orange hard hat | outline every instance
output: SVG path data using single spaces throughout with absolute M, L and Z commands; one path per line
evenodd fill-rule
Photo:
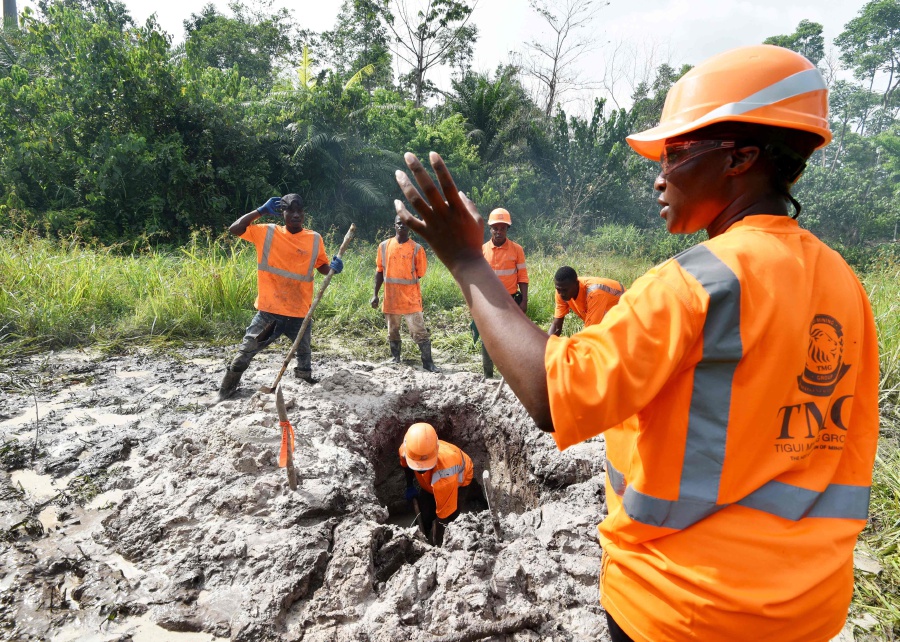
M 668 91 L 659 126 L 627 137 L 627 141 L 637 153 L 659 162 L 666 140 L 719 122 L 741 122 L 800 130 L 817 134 L 822 140 L 817 149 L 827 145 L 831 140 L 828 118 L 828 100 L 825 82 L 817 68 L 803 56 L 791 50 L 771 45 L 755 45 L 730 50 L 708 59 L 686 73 Z
M 413 470 L 422 471 L 430 470 L 436 465 L 438 454 L 438 438 L 435 430 L 429 423 L 415 423 L 408 429 L 404 439 L 405 458 L 408 466 Z
M 512 223 L 510 213 L 505 208 L 497 208 L 490 212 L 488 223 L 489 226 L 499 223 L 504 223 L 511 227 Z

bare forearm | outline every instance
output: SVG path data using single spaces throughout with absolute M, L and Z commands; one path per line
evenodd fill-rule
M 384 281 L 384 276 L 383 272 L 376 271 L 374 279 L 374 297 L 378 297 L 379 293 Z
M 497 278 L 486 261 L 480 259 L 460 263 L 452 271 L 454 277 L 459 284 L 489 354 L 511 389 L 541 429 L 552 432 L 552 426 L 544 363 L 544 354 L 548 337 L 544 332 L 528 319 Z
M 242 216 L 229 226 L 230 233 L 236 236 L 240 236 L 244 234 L 249 226 L 251 224 L 262 216 L 262 215 L 257 209 Z
M 562 318 L 554 318 L 552 322 L 548 331 L 548 336 L 560 336 L 563 326 L 564 321 L 564 317 Z

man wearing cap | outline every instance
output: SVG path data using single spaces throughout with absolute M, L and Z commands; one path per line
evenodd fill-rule
M 661 164 L 655 183 L 661 215 L 670 233 L 689 234 L 705 228 L 708 239 L 653 268 L 633 284 L 602 322 L 570 337 L 549 336 L 525 318 L 513 303 L 499 301 L 505 289 L 478 251 L 482 222 L 474 204 L 459 192 L 439 155 L 430 157 L 441 191 L 413 154 L 405 159 L 427 197 L 422 198 L 404 172 L 397 181 L 423 219 L 415 219 L 398 200 L 394 206 L 411 229 L 424 238 L 458 281 L 483 338 L 509 385 L 540 428 L 551 433 L 560 450 L 603 433 L 606 444 L 606 518 L 599 526 L 602 549 L 601 598 L 613 641 L 698 640 L 828 641 L 841 633 L 854 590 L 854 545 L 866 524 L 878 435 L 879 358 L 876 325 L 865 289 L 842 257 L 796 223 L 801 207 L 791 192 L 812 153 L 830 143 L 827 87 L 815 65 L 793 50 L 758 44 L 728 51 L 696 65 L 669 89 L 659 126 L 626 138 L 634 151 Z
M 376 253 L 376 270 L 374 280 L 374 294 L 370 302 L 373 309 L 378 309 L 380 288 L 384 285 L 384 300 L 382 310 L 386 320 L 392 360 L 396 363 L 401 363 L 401 337 L 400 332 L 401 320 L 405 320 L 412 339 L 418 345 L 424 369 L 433 372 L 440 372 L 433 362 L 430 335 L 425 325 L 421 290 L 419 280 L 426 274 L 427 260 L 425 252 L 421 245 L 409 239 L 408 227 L 395 216 L 395 237 L 384 241 L 380 244 Z
M 255 304 L 257 312 L 246 332 L 237 354 L 228 367 L 219 389 L 219 401 L 228 398 L 236 391 L 242 375 L 255 355 L 283 334 L 294 342 L 311 305 L 314 271 L 324 274 L 341 272 L 344 263 L 337 256 L 329 263 L 321 236 L 312 230 L 304 229 L 305 212 L 302 198 L 296 193 L 280 197 L 272 197 L 263 205 L 237 219 L 229 228 L 230 233 L 256 245 L 258 264 L 258 294 Z M 311 322 L 307 326 L 298 348 L 295 376 L 313 384 L 311 368 Z M 264 214 L 283 219 L 284 225 L 270 224 L 251 225 Z
M 527 313 L 528 301 L 528 286 L 529 282 L 524 251 L 520 245 L 508 239 L 507 234 L 512 225 L 510 212 L 503 208 L 496 208 L 489 215 L 490 238 L 482 247 L 483 254 L 491 268 L 523 313 Z M 494 364 L 482 341 L 482 356 L 484 376 L 488 378 L 493 376 Z
M 625 289 L 621 283 L 612 279 L 597 277 L 579 277 L 573 267 L 563 266 L 556 271 L 554 279 L 555 291 L 555 314 L 547 334 L 560 337 L 565 316 L 571 311 L 583 320 L 585 328 L 599 323 L 610 309 L 618 302 Z
M 473 463 L 469 456 L 456 446 L 438 439 L 435 429 L 428 423 L 415 423 L 409 428 L 399 449 L 400 463 L 406 475 L 406 501 L 418 500 L 424 531 L 431 534 L 432 543 L 439 547 L 442 541 L 444 525 L 454 520 L 458 515 L 459 488 L 470 485 L 474 472 Z M 425 492 L 420 494 L 413 481 L 414 477 L 418 482 L 418 486 Z

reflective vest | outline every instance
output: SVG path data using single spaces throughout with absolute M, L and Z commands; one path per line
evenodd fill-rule
M 436 466 L 431 470 L 423 472 L 415 471 L 416 477 L 421 488 L 434 496 L 436 505 L 436 513 L 439 518 L 446 518 L 457 510 L 458 489 L 471 483 L 474 472 L 474 466 L 469 456 L 456 446 L 438 439 L 438 456 Z M 405 445 L 401 445 L 399 451 L 401 466 L 407 467 L 405 455 Z
M 732 226 L 728 231 L 669 260 L 636 281 L 600 323 L 568 338 L 550 337 L 544 358 L 556 442 L 560 448 L 605 433 L 608 517 L 601 523 L 603 606 L 634 640 L 829 640 L 841 631 L 853 591 L 853 548 L 865 523 L 878 433 L 878 351 L 874 319 L 864 289 L 842 258 L 786 216 L 750 216 Z
M 524 252 L 521 246 L 508 239 L 502 246 L 495 246 L 491 239 L 482 246 L 483 254 L 493 270 L 509 293 L 514 295 L 518 290 L 518 284 L 529 282 Z
M 427 269 L 427 260 L 424 249 L 417 243 L 410 240 L 400 243 L 394 238 L 381 242 L 376 257 L 376 272 L 383 272 L 385 285 L 382 311 L 386 314 L 408 314 L 422 311 L 423 307 L 419 279 L 423 277 Z
M 257 310 L 294 317 L 306 317 L 312 300 L 314 271 L 329 262 L 321 236 L 313 231 L 304 229 L 294 235 L 288 232 L 284 226 L 272 224 L 249 225 L 241 238 L 256 245 L 258 264 L 258 294 L 255 304 Z
M 578 277 L 579 289 L 578 295 L 566 302 L 556 292 L 555 297 L 555 318 L 563 318 L 571 310 L 584 321 L 584 326 L 587 327 L 599 323 L 610 308 L 618 302 L 625 289 L 621 283 L 615 280 L 596 277 Z

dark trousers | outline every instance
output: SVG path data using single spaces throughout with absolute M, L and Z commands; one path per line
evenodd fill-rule
M 267 347 L 283 334 L 293 342 L 296 338 L 304 319 L 271 313 L 262 311 L 258 311 L 246 330 L 237 354 L 230 365 L 230 369 L 235 372 L 242 372 L 246 370 L 255 355 Z M 312 322 L 309 323 L 299 344 L 296 356 L 298 371 L 311 372 L 311 330 Z
M 610 635 L 612 642 L 633 642 L 633 640 L 622 630 L 608 612 L 606 616 Z

